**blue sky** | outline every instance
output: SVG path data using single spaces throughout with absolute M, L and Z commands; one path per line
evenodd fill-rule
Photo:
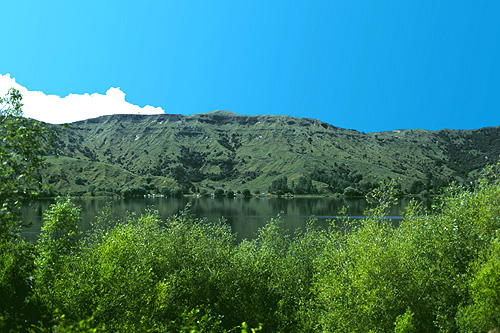
M 413 128 L 436 130 L 444 128 L 469 129 L 500 125 L 500 1 L 423 0 L 415 1 L 350 0 L 342 1 L 259 1 L 217 1 L 168 1 L 27 1 L 19 0 L 2 3 L 0 74 L 8 75 L 27 91 L 63 101 L 69 95 L 75 97 L 64 104 L 67 113 L 92 118 L 99 108 L 83 102 L 86 97 L 104 101 L 109 94 L 122 104 L 103 104 L 118 114 L 125 105 L 139 109 L 147 106 L 153 112 L 179 113 L 187 115 L 221 109 L 247 115 L 276 114 L 316 118 L 336 126 L 368 132 Z M 26 100 L 27 115 L 50 121 L 47 114 L 56 108 L 32 98 Z

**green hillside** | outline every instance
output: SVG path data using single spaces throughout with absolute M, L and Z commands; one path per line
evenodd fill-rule
M 256 116 L 243 116 L 224 110 L 189 116 L 177 115 L 122 115 L 106 116 L 69 124 L 66 128 L 54 125 L 59 135 L 54 147 L 60 158 L 49 157 L 50 166 L 44 173 L 44 181 L 60 193 L 106 192 L 129 186 L 145 187 L 156 193 L 163 187 L 181 187 L 185 189 L 210 191 L 217 188 L 237 190 L 267 191 L 273 182 L 286 176 L 289 188 L 306 178 L 311 179 L 314 186 L 321 193 L 342 193 L 348 185 L 364 192 L 382 180 L 395 179 L 405 191 L 431 190 L 451 181 L 464 182 L 487 164 L 496 163 L 500 152 L 500 127 L 474 130 L 443 130 L 439 131 L 405 130 L 367 134 L 335 127 L 315 119 L 268 115 Z

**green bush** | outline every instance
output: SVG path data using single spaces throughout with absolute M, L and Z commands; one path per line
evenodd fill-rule
M 317 193 L 317 189 L 312 185 L 312 180 L 310 177 L 306 176 L 300 176 L 297 182 L 297 184 L 292 186 L 291 190 L 296 194 L 312 194 Z
M 23 240 L 0 244 L 0 331 L 4 332 L 15 331 L 25 329 L 31 325 L 41 320 L 41 310 L 36 302 L 32 297 L 32 293 L 34 269 L 34 261 L 36 254 L 34 244 L 25 242 Z
M 0 299 L 0 330 L 27 330 L 34 322 L 33 331 L 100 331 L 197 331 L 226 332 L 262 330 L 268 332 L 286 331 L 327 332 L 363 331 L 389 332 L 486 331 L 499 328 L 500 286 L 500 182 L 494 177 L 483 179 L 472 189 L 452 187 L 445 191 L 431 212 L 424 211 L 421 204 L 413 202 L 407 207 L 404 218 L 397 227 L 384 217 L 399 191 L 389 183 L 372 192 L 371 201 L 373 205 L 366 213 L 369 218 L 358 221 L 347 219 L 337 221 L 327 230 L 316 228 L 313 220 L 294 234 L 285 229 L 283 219 L 279 216 L 260 229 L 255 239 L 238 242 L 225 222 L 210 223 L 190 215 L 189 208 L 163 222 L 152 209 L 140 217 L 131 214 L 125 221 L 116 220 L 108 207 L 87 235 L 81 239 L 78 231 L 79 209 L 68 199 L 59 199 L 47 212 L 38 244 L 5 242 L 0 249 L 0 294 L 7 296 Z
M 308 314 L 305 307 L 311 302 L 312 295 L 311 291 L 314 273 L 314 263 L 323 245 L 324 239 L 324 233 L 316 230 L 311 222 L 304 231 L 299 230 L 294 237 L 290 237 L 290 233 L 284 228 L 282 218 L 278 217 L 259 230 L 257 238 L 251 241 L 244 241 L 238 246 L 234 256 L 233 282 L 237 288 L 233 296 L 232 321 L 230 326 L 235 325 L 243 320 L 256 327 L 260 322 L 265 331 L 271 332 L 284 331 L 296 331 L 304 327 L 304 319 Z
M 147 329 L 168 329 L 186 310 L 206 305 L 208 310 L 219 314 L 225 303 L 220 300 L 221 295 L 229 295 L 224 289 L 228 286 L 231 269 L 229 258 L 234 245 L 235 239 L 227 227 L 221 224 L 215 225 L 189 217 L 185 212 L 166 221 L 164 226 L 154 211 L 138 218 L 131 217 L 113 227 L 97 231 L 86 238 L 72 255 L 66 256 L 64 261 L 58 268 L 57 278 L 50 284 L 51 290 L 44 288 L 40 295 L 53 309 L 59 309 L 70 320 L 76 322 L 92 317 L 99 324 L 105 324 L 107 328 L 116 331 L 134 331 Z
M 65 271 L 69 262 L 77 250 L 80 233 L 79 229 L 80 217 L 80 207 L 76 207 L 69 198 L 58 198 L 56 203 L 50 206 L 44 215 L 44 222 L 38 242 L 36 245 L 37 255 L 34 262 L 35 266 L 34 279 L 34 291 L 38 299 L 42 301 L 49 310 L 54 311 L 59 307 L 59 303 L 64 301 L 64 297 L 56 291 L 58 284 L 68 278 L 70 278 Z
M 360 191 L 358 189 L 351 186 L 349 186 L 345 188 L 343 194 L 346 196 L 360 196 L 362 195 Z
M 56 324 L 64 314 L 64 325 L 69 326 L 92 319 L 92 325 L 116 331 L 159 330 L 176 330 L 190 323 L 195 312 L 209 331 L 231 329 L 245 322 L 252 327 L 258 327 L 262 323 L 265 331 L 292 330 L 299 326 L 301 312 L 305 313 L 304 305 L 311 300 L 310 289 L 314 273 L 314 261 L 322 240 L 312 226 L 291 239 L 283 227 L 281 218 L 271 220 L 268 226 L 261 230 L 256 240 L 236 244 L 236 238 L 225 223 L 212 223 L 192 217 L 187 210 L 163 222 L 153 210 L 138 218 L 133 216 L 110 227 L 109 214 L 102 216 L 93 232 L 79 242 L 73 237 L 78 213 L 69 201 L 60 201 L 46 214 L 47 225 L 38 248 L 41 255 L 36 261 L 36 295 L 49 310 Z M 61 232 L 55 233 L 55 226 L 64 228 Z
M 132 198 L 138 198 L 143 197 L 143 196 L 148 194 L 148 191 L 143 187 L 127 187 L 123 189 L 122 188 L 121 194 L 125 199 Z
M 18 237 L 23 223 L 21 216 L 21 203 L 23 199 L 33 197 L 36 193 L 40 186 L 39 179 L 41 170 L 45 165 L 44 159 L 46 146 L 52 135 L 51 131 L 47 130 L 42 123 L 23 117 L 22 105 L 22 96 L 18 90 L 11 88 L 5 96 L 0 98 L 0 217 L 0 243 L 9 241 Z
M 86 178 L 79 175 L 78 174 L 75 178 L 75 184 L 80 185 L 84 185 L 89 181 Z
M 223 196 L 224 194 L 224 190 L 221 188 L 219 188 L 215 190 L 213 194 L 214 196 L 215 197 L 219 198 Z
M 317 270 L 318 281 L 315 285 L 317 316 L 315 320 L 317 328 L 328 331 L 389 331 L 406 327 L 414 327 L 418 332 L 457 331 L 460 323 L 456 319 L 461 305 L 471 301 L 467 291 L 471 274 L 469 267 L 478 258 L 478 254 L 489 245 L 496 230 L 500 229 L 500 186 L 498 182 L 491 184 L 484 180 L 473 190 L 458 188 L 448 190 L 441 199 L 435 214 L 424 214 L 419 204 L 412 203 L 407 209 L 407 214 L 397 229 L 389 221 L 382 219 L 386 199 L 380 200 L 377 209 L 368 212 L 371 217 L 365 220 L 359 225 L 350 225 L 348 233 L 344 229 L 332 234 L 318 263 Z M 392 194 L 384 197 L 391 198 Z
M 183 197 L 184 193 L 184 192 L 181 188 L 177 187 L 176 187 L 171 191 L 170 195 L 173 197 L 179 198 Z
M 280 195 L 290 192 L 290 190 L 288 186 L 288 180 L 286 176 L 283 176 L 279 178 L 274 180 L 273 180 L 268 190 L 270 193 L 274 193 Z
M 492 332 L 497 331 L 500 327 L 500 241 L 497 237 L 474 264 L 472 269 L 473 273 L 469 283 L 472 301 L 469 305 L 462 308 L 459 313 L 458 320 L 464 330 L 472 332 Z

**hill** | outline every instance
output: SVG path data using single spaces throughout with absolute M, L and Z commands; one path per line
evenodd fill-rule
M 299 188 L 308 182 L 321 193 L 343 193 L 347 187 L 361 193 L 367 191 L 380 181 L 395 179 L 406 192 L 417 192 L 435 189 L 452 181 L 463 182 L 472 177 L 487 164 L 497 163 L 500 152 L 500 127 L 471 130 L 403 130 L 375 133 L 365 133 L 339 128 L 315 119 L 268 115 L 246 117 L 225 110 L 189 116 L 177 115 L 112 115 L 71 123 L 66 127 L 53 125 L 59 135 L 54 147 L 61 157 L 49 157 L 50 166 L 44 173 L 44 181 L 59 193 L 74 193 L 118 191 L 126 187 L 141 187 L 156 193 L 163 187 L 181 187 L 194 190 L 205 189 L 209 191 L 219 188 L 236 190 L 267 191 L 271 185 L 284 180 L 289 189 Z

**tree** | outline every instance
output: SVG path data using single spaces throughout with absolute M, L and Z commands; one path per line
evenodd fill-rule
M 312 185 L 312 181 L 310 177 L 306 176 L 301 176 L 298 180 L 297 184 L 294 186 L 292 186 L 293 192 L 296 194 L 309 194 L 316 193 L 316 188 Z
M 121 194 L 122 194 L 123 197 L 127 199 L 135 197 L 141 197 L 149 193 L 148 192 L 144 187 L 139 187 L 131 186 L 133 187 L 128 187 L 123 189 Z
M 269 192 L 278 194 L 278 195 L 286 193 L 290 191 L 287 184 L 288 180 L 286 176 L 283 176 L 279 178 L 272 181 L 271 185 L 269 188 Z
M 471 267 L 473 274 L 468 285 L 473 302 L 460 310 L 458 320 L 461 327 L 469 331 L 485 331 L 493 332 L 497 331 L 500 326 L 500 319 L 499 315 L 500 305 L 500 240 L 496 237 L 486 250 Z
M 50 206 L 50 209 L 45 212 L 44 217 L 44 223 L 41 229 L 41 233 L 36 246 L 38 255 L 35 260 L 35 272 L 34 276 L 35 282 L 35 293 L 45 302 L 50 305 L 52 301 L 52 297 L 54 286 L 60 279 L 61 270 L 69 254 L 77 248 L 77 244 L 80 233 L 79 228 L 81 208 L 74 205 L 69 198 L 58 198 L 57 203 Z
M 415 180 L 410 187 L 409 192 L 409 193 L 414 194 L 419 194 L 425 190 L 426 190 L 426 187 L 423 181 L 421 180 Z
M 344 195 L 347 196 L 361 196 L 361 192 L 356 188 L 351 186 L 349 186 L 344 189 Z
M 224 190 L 221 188 L 219 188 L 215 190 L 213 194 L 214 194 L 214 197 L 221 198 L 224 194 Z
M 11 88 L 5 96 L 0 98 L 0 220 L 0 242 L 15 238 L 23 225 L 20 212 L 21 200 L 34 195 L 40 186 L 39 178 L 39 171 L 44 165 L 45 145 L 51 133 L 43 127 L 42 123 L 22 117 L 22 96 L 17 89 Z
M 183 197 L 184 193 L 184 191 L 179 187 L 175 187 L 171 192 L 171 196 L 174 197 L 179 198 Z

